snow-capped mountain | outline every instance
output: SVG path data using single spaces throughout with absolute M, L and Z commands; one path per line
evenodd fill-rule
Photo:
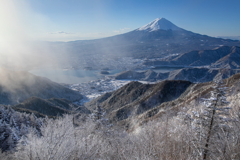
M 136 30 L 143 31 L 148 31 L 150 32 L 160 30 L 182 30 L 182 29 L 175 25 L 171 22 L 164 18 L 158 18 L 153 21 L 149 23 L 148 24 L 141 27 Z
M 137 28 L 130 32 L 110 37 L 92 40 L 84 40 L 69 42 L 65 43 L 66 47 L 70 49 L 72 53 L 67 53 L 67 57 L 72 57 L 71 64 L 76 64 L 76 69 L 78 64 L 84 64 L 84 67 L 104 68 L 126 68 L 126 70 L 131 69 L 125 64 L 119 67 L 114 61 L 116 59 L 129 57 L 135 59 L 144 59 L 163 58 L 168 57 L 172 55 L 184 53 L 189 52 L 195 50 L 206 50 L 211 49 L 222 46 L 240 46 L 240 41 L 218 38 L 203 35 L 189 31 L 187 29 L 179 27 L 168 20 L 164 18 L 159 18 L 142 27 Z M 93 57 L 97 57 L 97 60 L 93 62 Z

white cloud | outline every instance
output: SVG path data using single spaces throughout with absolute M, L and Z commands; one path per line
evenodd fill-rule
M 100 38 L 112 36 L 117 34 L 113 32 L 76 32 L 74 33 L 62 31 L 57 31 L 55 32 L 51 32 L 43 34 L 41 34 L 40 39 L 44 41 L 67 41 L 84 40 L 96 39 Z
M 75 34 L 73 33 L 62 31 L 58 31 L 56 32 L 51 32 L 48 34 Z
M 118 30 L 112 31 L 115 33 L 119 33 L 117 34 L 124 33 L 130 30 L 130 28 L 123 28 Z

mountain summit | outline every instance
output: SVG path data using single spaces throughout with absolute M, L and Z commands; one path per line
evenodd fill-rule
M 148 31 L 150 32 L 160 30 L 182 30 L 182 29 L 178 27 L 171 22 L 164 18 L 158 18 L 153 21 L 149 23 L 148 24 L 141 27 L 136 30 L 140 31 Z
M 175 25 L 171 22 L 164 18 L 158 18 L 146 25 L 129 32 L 109 37 L 94 40 L 80 41 L 68 42 L 69 48 L 72 48 L 73 53 L 73 57 L 74 63 L 76 58 L 81 54 L 81 58 L 86 55 L 86 57 L 90 56 L 95 57 L 97 52 L 103 60 L 97 59 L 94 63 L 97 61 L 101 62 L 101 65 L 99 66 L 90 62 L 88 58 L 82 62 L 78 62 L 77 64 L 83 64 L 89 61 L 88 65 L 92 66 L 96 65 L 96 68 L 102 67 L 103 65 L 109 68 L 110 63 L 118 66 L 115 61 L 111 61 L 107 62 L 105 56 L 101 56 L 103 55 L 117 57 L 130 57 L 138 59 L 143 59 L 162 58 L 171 56 L 179 54 L 187 53 L 194 50 L 207 50 L 222 46 L 240 46 L 240 41 L 211 37 L 206 35 L 203 35 L 189 31 L 184 28 L 181 28 Z

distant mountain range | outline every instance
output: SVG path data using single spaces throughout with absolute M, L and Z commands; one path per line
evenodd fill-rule
M 134 30 L 127 33 L 122 34 L 110 37 L 93 40 L 83 40 L 68 42 L 66 44 L 67 46 L 75 56 L 96 54 L 105 55 L 109 55 L 117 57 L 121 56 L 125 56 L 137 58 L 157 58 L 171 55 L 177 53 L 182 53 L 189 52 L 193 50 L 200 50 L 213 49 L 213 48 L 225 45 L 230 46 L 240 46 L 240 41 L 236 40 L 225 39 L 212 37 L 191 32 L 181 28 L 175 25 L 166 19 L 164 18 L 159 18 L 146 25 Z
M 194 83 L 205 82 L 207 82 L 215 80 L 225 79 L 231 76 L 240 72 L 240 69 L 219 69 L 199 68 L 181 68 L 183 69 L 179 69 L 168 72 L 162 73 L 158 73 L 151 70 L 136 72 L 138 71 L 125 71 L 120 73 L 115 76 L 115 79 L 120 80 L 133 80 L 148 81 L 153 82 L 165 80 L 185 80 L 190 81 Z
M 125 71 L 120 73 L 115 76 L 116 79 L 141 80 L 146 81 L 156 81 L 168 79 L 169 80 L 186 80 L 197 83 L 200 82 L 206 82 L 211 81 L 215 79 L 224 79 L 229 77 L 235 74 L 240 72 L 240 47 L 236 46 L 223 46 L 215 49 L 209 50 L 192 51 L 178 55 L 172 56 L 167 58 L 163 58 L 160 60 L 145 60 L 144 65 L 151 67 L 170 67 L 168 68 L 175 67 L 182 67 L 182 69 L 176 69 L 176 70 L 163 73 L 157 73 L 151 70 L 143 71 L 131 71 L 133 70 Z
M 196 50 L 189 52 L 184 53 L 176 56 L 174 56 L 159 60 L 147 61 L 144 63 L 145 65 L 160 66 L 209 66 L 212 68 L 222 68 L 235 69 L 240 68 L 240 47 L 236 46 L 228 47 L 230 46 L 224 46 L 209 50 Z
M 230 39 L 235 40 L 240 40 L 240 36 L 218 36 L 218 38 Z

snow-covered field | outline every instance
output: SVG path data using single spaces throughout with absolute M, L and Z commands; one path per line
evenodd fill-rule
M 83 83 L 77 84 L 72 84 L 68 86 L 71 89 L 80 92 L 85 98 L 80 102 L 78 102 L 79 105 L 89 101 L 95 98 L 104 94 L 104 93 L 111 92 L 118 89 L 128 83 L 132 81 L 128 80 L 116 80 L 109 77 L 105 77 L 107 78 L 95 80 Z

